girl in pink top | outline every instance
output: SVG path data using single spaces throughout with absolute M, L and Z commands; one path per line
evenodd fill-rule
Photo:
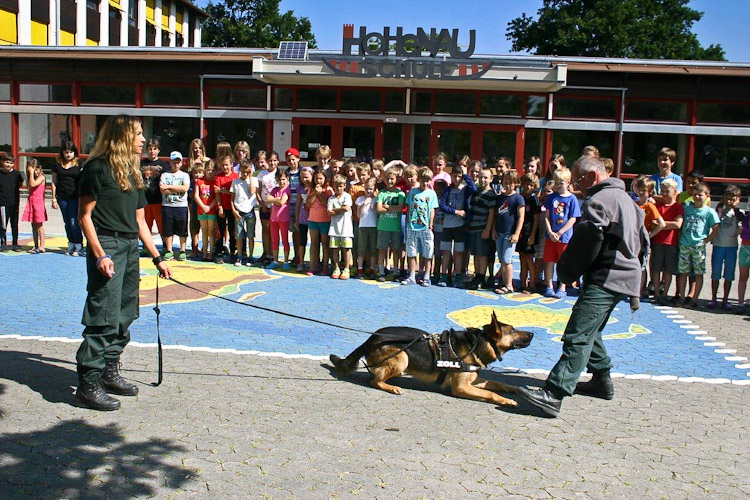
M 312 275 L 319 266 L 319 247 L 322 242 L 323 267 L 320 275 L 328 275 L 329 245 L 328 233 L 330 226 L 331 217 L 328 213 L 327 208 L 327 201 L 329 197 L 333 195 L 333 190 L 328 185 L 328 177 L 324 169 L 318 169 L 313 176 L 313 185 L 308 191 L 308 195 L 305 204 L 309 209 L 308 224 L 311 245 L 310 252 L 310 269 L 306 275 Z
M 22 218 L 23 221 L 32 223 L 34 247 L 28 253 L 45 253 L 45 234 L 43 223 L 47 220 L 47 216 L 44 199 L 45 183 L 45 176 L 42 172 L 41 166 L 36 159 L 29 159 L 27 167 L 27 183 L 29 190 L 28 200 Z
M 278 186 L 272 189 L 270 193 L 266 198 L 266 202 L 272 205 L 270 215 L 271 249 L 273 256 L 273 262 L 265 267 L 268 269 L 275 269 L 280 266 L 279 253 L 279 240 L 281 239 L 284 248 L 285 262 L 283 266 L 284 270 L 290 270 L 289 257 L 290 253 L 289 236 L 290 214 L 290 203 L 291 189 L 289 185 L 289 179 L 286 171 L 277 169 L 275 178 Z

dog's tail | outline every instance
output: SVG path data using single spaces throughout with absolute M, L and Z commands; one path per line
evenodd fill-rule
M 367 341 L 357 348 L 345 358 L 341 358 L 335 354 L 331 354 L 329 358 L 335 369 L 338 374 L 343 376 L 347 376 L 354 372 L 358 366 L 360 360 L 367 351 Z

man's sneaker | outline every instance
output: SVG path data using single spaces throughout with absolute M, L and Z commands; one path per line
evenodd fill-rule
M 545 416 L 553 418 L 557 417 L 560 411 L 562 400 L 557 398 L 552 392 L 545 388 L 533 389 L 528 389 L 524 387 L 518 387 L 517 392 L 523 399 L 538 409 L 542 411 Z
M 242 262 L 238 259 L 236 261 L 235 259 L 234 266 L 236 267 L 240 267 L 242 266 Z
M 340 273 L 339 279 L 342 280 L 346 280 L 350 278 L 350 270 L 347 268 Z
M 379 277 L 378 275 L 377 281 L 382 283 L 386 281 L 386 279 L 385 275 L 380 275 Z
M 612 400 L 614 396 L 614 387 L 608 370 L 604 372 L 594 373 L 590 381 L 586 382 L 581 382 L 576 385 L 575 393 L 607 400 Z
M 421 286 L 426 287 L 430 287 L 431 285 L 431 280 L 428 278 L 422 279 Z
M 555 294 L 554 292 L 554 297 L 558 299 L 563 299 L 567 298 L 567 294 L 565 290 L 558 290 Z
M 438 281 L 437 286 L 442 287 L 447 287 L 448 285 L 448 280 L 447 275 L 441 275 Z
M 163 254 L 162 259 L 166 261 L 174 259 L 174 255 L 173 252 L 170 251 Z
M 401 281 L 401 285 L 413 285 L 417 284 L 415 280 L 413 278 L 409 277 L 408 278 Z
M 550 298 L 554 298 L 555 296 L 555 292 L 553 288 L 549 287 L 547 287 L 544 292 L 544 297 Z
M 182 251 L 180 252 L 179 252 L 176 258 L 177 261 L 185 261 L 187 260 L 187 256 L 186 252 Z

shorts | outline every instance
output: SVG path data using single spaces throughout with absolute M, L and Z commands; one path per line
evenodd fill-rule
M 471 253 L 476 257 L 488 257 L 492 250 L 492 243 L 491 239 L 486 239 L 482 238 L 482 231 L 476 231 L 472 232 L 468 232 L 469 248 Z
M 271 216 L 270 210 L 266 211 L 261 211 L 259 208 L 259 217 L 261 221 L 267 220 L 270 221 L 270 214 Z
M 651 271 L 653 275 L 657 274 L 664 271 L 672 275 L 676 275 L 678 271 L 678 248 L 676 245 L 654 244 L 651 247 Z
M 353 238 L 351 237 L 329 236 L 329 248 L 351 249 L 353 245 Z
M 705 245 L 695 246 L 696 247 L 681 245 L 679 247 L 678 271 L 680 274 L 693 273 L 697 275 L 705 274 L 706 264 L 706 250 Z
M 402 243 L 401 238 L 401 234 L 400 230 L 398 231 L 377 231 L 377 250 L 387 250 L 389 246 L 392 251 L 396 252 L 401 250 Z
M 434 255 L 434 243 L 432 231 L 428 229 L 418 230 L 414 230 L 407 228 L 406 235 L 405 245 L 407 257 L 416 257 L 420 255 L 426 259 L 431 259 Z
M 443 228 L 442 237 L 440 244 L 440 249 L 443 251 L 451 251 L 452 247 L 454 252 L 463 252 L 465 249 L 465 230 L 463 226 L 450 228 Z
M 215 214 L 201 214 L 197 216 L 197 220 L 199 221 L 206 220 L 211 220 L 216 221 L 217 219 L 217 215 Z
M 319 231 L 323 236 L 328 236 L 329 231 L 330 227 L 330 221 L 322 222 L 308 221 L 308 231 Z
M 567 243 L 556 242 L 551 240 L 546 240 L 544 247 L 543 262 L 551 262 L 555 263 L 559 261 L 560 257 L 567 247 Z
M 377 240 L 378 232 L 376 227 L 359 227 L 358 250 L 360 256 L 367 256 L 377 252 Z
M 512 257 L 515 250 L 515 243 L 510 243 L 510 234 L 499 234 L 495 242 L 497 254 L 502 264 L 512 264 Z
M 750 267 L 750 245 L 741 245 L 739 252 L 739 267 Z
M 162 220 L 163 228 L 162 237 L 168 237 L 177 236 L 183 238 L 187 237 L 188 207 L 166 207 L 162 206 Z
M 713 249 L 711 263 L 712 270 L 711 275 L 712 280 L 719 280 L 722 276 L 722 263 L 723 265 L 723 278 L 728 281 L 733 281 L 735 278 L 735 271 L 737 263 L 738 247 L 728 247 L 714 246 Z
M 240 212 L 240 218 L 236 222 L 236 239 L 254 238 L 255 234 L 256 219 L 255 212 L 252 210 L 246 213 Z

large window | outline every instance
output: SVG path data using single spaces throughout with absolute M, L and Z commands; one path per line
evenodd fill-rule
M 546 117 L 547 101 L 546 96 L 536 96 L 532 95 L 527 97 L 527 105 L 526 116 L 531 117 Z
M 472 93 L 437 92 L 435 95 L 435 114 L 476 115 L 477 96 Z
M 687 122 L 687 103 L 681 102 L 649 101 L 639 101 L 627 101 L 626 106 L 626 120 L 631 121 L 670 122 Z
M 522 97 L 515 95 L 486 94 L 481 96 L 481 115 L 509 116 L 515 116 L 520 117 L 522 113 Z
M 674 134 L 636 133 L 627 133 L 624 135 L 622 172 L 632 174 L 653 174 L 657 172 L 657 165 L 658 152 L 664 147 L 669 147 L 677 152 L 677 160 L 673 169 L 675 173 L 681 174 L 684 170 L 687 144 L 687 136 Z
M 52 114 L 19 114 L 19 151 L 24 152 L 49 153 L 58 153 L 60 145 L 63 140 L 68 140 L 72 139 L 72 127 L 73 117 L 70 115 Z
M 23 83 L 19 85 L 20 89 L 20 102 L 36 102 L 59 103 L 64 103 L 68 104 L 72 103 L 72 92 L 71 85 L 57 85 L 35 84 L 27 84 Z
M 162 154 L 167 155 L 172 151 L 179 151 L 186 156 L 189 144 L 193 139 L 201 137 L 200 130 L 200 121 L 196 119 L 165 117 L 144 117 L 142 122 L 144 134 L 147 140 L 154 137 L 160 141 Z
M 413 126 L 411 150 L 412 157 L 410 162 L 420 165 L 432 166 L 432 164 L 429 158 L 430 125 L 416 124 Z
M 547 159 L 543 158 L 544 131 L 541 129 L 532 129 L 526 128 L 525 133 L 524 162 L 533 156 L 537 156 L 541 158 L 541 162 L 544 167 L 547 163 Z
M 416 114 L 427 114 L 431 112 L 431 108 L 432 94 L 429 92 L 416 91 L 412 91 L 411 95 L 410 112 Z
M 123 105 L 121 104 L 135 105 L 135 86 L 121 86 L 109 85 L 105 86 L 99 85 L 83 85 L 81 88 L 81 102 L 84 104 L 108 104 Z
M 5 152 L 11 152 L 11 113 L 0 113 L 0 151 Z
M 317 89 L 301 88 L 297 90 L 297 109 L 302 110 L 336 110 L 336 89 Z
M 274 88 L 274 109 L 279 110 L 292 110 L 293 106 L 293 90 L 289 88 Z
M 750 124 L 750 104 L 734 104 L 712 103 L 700 103 L 698 107 L 698 123 L 735 124 Z
M 554 100 L 554 116 L 561 118 L 586 119 L 597 119 L 614 120 L 616 116 L 615 104 L 615 100 L 609 99 L 595 99 L 564 97 L 556 97 Z
M 216 107 L 223 108 L 227 107 L 266 109 L 266 88 L 226 88 L 212 87 L 209 90 L 208 107 Z
M 81 115 L 81 153 L 86 154 L 90 153 L 95 143 L 97 136 L 99 130 L 109 116 L 105 115 L 100 115 L 96 116 L 90 115 Z M 166 154 L 162 151 L 161 155 L 168 155 L 168 151 Z M 146 135 L 147 141 L 150 137 Z
M 10 101 L 10 84 L 6 83 L 0 83 L 0 102 L 6 102 Z
M 258 150 L 265 150 L 267 146 L 266 137 L 266 120 L 236 119 L 208 119 L 206 122 L 207 128 L 206 147 L 209 155 L 213 156 L 217 143 L 227 141 L 234 147 L 237 142 L 242 141 L 247 142 L 251 150 L 251 154 Z M 283 156 L 284 152 L 282 151 L 278 153 Z
M 151 87 L 146 87 L 144 99 L 146 105 L 161 106 L 192 106 L 197 107 L 200 103 L 200 89 L 196 87 L 156 86 Z
M 385 91 L 385 111 L 391 113 L 405 113 L 405 91 Z
M 750 137 L 722 136 L 696 136 L 695 168 L 701 170 L 706 176 L 717 177 L 737 177 L 746 178 L 750 177 Z
M 584 147 L 588 145 L 593 145 L 598 148 L 602 157 L 614 158 L 614 148 L 615 134 L 610 132 L 588 131 L 562 130 L 555 130 L 553 133 L 553 144 L 552 153 L 562 153 L 571 165 L 575 159 L 579 158 Z
M 381 103 L 382 93 L 378 90 L 351 90 L 341 89 L 341 111 L 359 111 L 380 112 L 381 108 Z

